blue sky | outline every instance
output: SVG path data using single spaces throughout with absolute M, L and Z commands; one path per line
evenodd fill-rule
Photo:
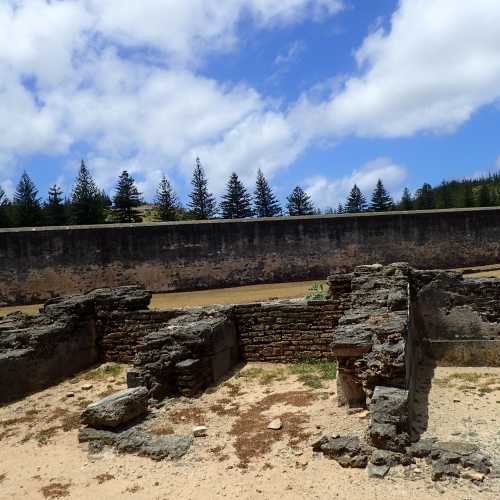
M 11 194 L 23 169 L 30 173 L 43 195 L 51 184 L 59 183 L 68 194 L 81 158 L 85 158 L 99 184 L 112 194 L 119 171 L 127 168 L 137 180 L 146 198 L 151 199 L 161 174 L 168 176 L 184 202 L 189 191 L 189 180 L 196 156 L 200 156 L 213 190 L 220 194 L 233 170 L 252 188 L 257 167 L 266 172 L 282 201 L 297 183 L 310 192 L 318 208 L 335 207 L 356 181 L 369 196 L 379 176 L 397 198 L 405 185 L 414 191 L 420 184 L 496 171 L 500 168 L 499 124 L 500 70 L 500 6 L 497 0 L 281 0 L 145 0 L 123 6 L 120 0 L 4 0 L 0 6 L 0 155 L 0 185 Z

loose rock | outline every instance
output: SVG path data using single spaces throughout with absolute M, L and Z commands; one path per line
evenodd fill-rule
M 193 436 L 196 437 L 205 437 L 207 434 L 207 427 L 205 426 L 195 426 L 193 429 Z
M 270 423 L 267 428 L 273 430 L 280 430 L 282 427 L 282 423 L 281 419 L 277 418 L 270 422 Z
M 148 402 L 148 393 L 147 389 L 143 387 L 124 390 L 104 398 L 92 404 L 85 408 L 81 415 L 81 419 L 82 423 L 98 429 L 103 428 L 116 428 L 146 413 Z

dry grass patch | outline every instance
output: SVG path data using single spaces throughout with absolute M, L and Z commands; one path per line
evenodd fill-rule
M 211 448 L 210 447 L 209 452 L 215 456 L 220 463 L 229 459 L 229 455 L 222 452 L 225 450 L 224 446 L 217 446 L 215 447 Z
M 158 436 L 165 435 L 170 435 L 175 433 L 174 428 L 168 423 L 164 422 L 162 423 L 157 425 L 151 428 L 151 433 Z
M 169 420 L 170 420 L 175 424 L 184 423 L 195 424 L 199 424 L 205 420 L 205 415 L 204 411 L 200 408 L 196 407 L 190 407 L 181 409 L 168 413 Z
M 134 494 L 135 493 L 136 493 L 143 489 L 141 486 L 137 485 L 133 485 L 133 486 L 126 488 L 125 492 Z
M 323 381 L 335 380 L 337 371 L 336 363 L 329 361 L 323 361 L 308 360 L 297 363 L 290 366 L 289 369 L 292 374 L 297 375 L 297 379 L 302 382 L 306 386 L 315 389 L 319 389 L 324 388 Z
M 228 394 L 231 398 L 235 398 L 243 394 L 242 390 L 241 389 L 241 385 L 237 382 L 228 382 L 223 385 L 227 390 Z
M 273 444 L 287 436 L 289 444 L 294 447 L 308 439 L 310 435 L 303 430 L 303 426 L 309 421 L 308 415 L 300 412 L 287 412 L 282 415 L 283 427 L 280 431 L 268 429 L 269 417 L 263 414 L 276 404 L 283 404 L 295 407 L 308 407 L 317 397 L 309 392 L 291 391 L 292 392 L 270 394 L 240 414 L 239 418 L 235 421 L 229 434 L 235 437 L 234 447 L 238 458 L 240 468 L 247 468 L 252 460 L 261 457 L 270 452 Z
M 493 373 L 463 372 L 461 373 L 454 373 L 442 378 L 437 378 L 433 379 L 433 383 L 440 387 L 453 387 L 467 393 L 473 393 L 476 391 L 480 396 L 500 390 L 500 378 Z
M 97 479 L 98 484 L 102 484 L 115 478 L 116 477 L 111 474 L 107 473 L 103 473 L 95 477 L 96 481 Z
M 285 380 L 288 376 L 287 370 L 284 368 L 279 368 L 265 369 L 261 367 L 253 367 L 240 371 L 236 376 L 237 378 L 241 378 L 245 380 L 254 380 L 266 385 L 270 384 L 275 381 L 280 381 Z
M 69 496 L 70 493 L 69 490 L 71 483 L 52 483 L 49 485 L 45 486 L 40 489 L 40 491 L 45 498 L 59 498 Z
M 239 405 L 232 401 L 228 398 L 223 398 L 218 400 L 215 404 L 212 404 L 209 408 L 211 412 L 219 416 L 238 416 L 240 408 Z
M 34 437 L 35 437 L 37 441 L 39 446 L 43 446 L 47 445 L 57 432 L 59 430 L 63 428 L 60 426 L 54 426 L 47 428 L 43 429 L 37 433 L 36 433 Z

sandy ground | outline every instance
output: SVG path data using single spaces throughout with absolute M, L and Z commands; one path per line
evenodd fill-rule
M 245 303 L 263 301 L 274 299 L 283 299 L 300 298 L 306 296 L 313 285 L 317 283 L 326 283 L 321 281 L 306 281 L 302 282 L 282 283 L 244 286 L 221 289 L 215 289 L 187 292 L 177 292 L 157 294 L 153 295 L 150 307 L 156 309 L 187 308 L 218 304 L 230 304 Z M 35 304 L 23 306 L 11 306 L 0 308 L 0 317 L 15 311 L 22 311 L 28 314 L 34 314 L 38 312 L 42 304 Z
M 343 469 L 335 462 L 311 451 L 310 443 L 323 434 L 361 433 L 367 424 L 364 414 L 350 415 L 345 409 L 336 407 L 335 380 L 320 380 L 321 387 L 312 388 L 305 385 L 303 375 L 293 373 L 289 366 L 261 365 L 253 363 L 235 371 L 228 379 L 195 400 L 169 400 L 162 408 L 156 409 L 144 423 L 157 433 L 191 433 L 193 425 L 202 424 L 208 426 L 208 436 L 196 439 L 189 453 L 181 460 L 156 462 L 135 456 L 119 456 L 109 449 L 97 456 L 89 456 L 85 445 L 77 444 L 78 409 L 103 394 L 124 387 L 124 374 L 114 366 L 108 370 L 88 373 L 0 409 L 0 498 L 42 498 L 109 499 L 122 498 L 145 499 L 210 499 L 214 498 L 271 499 L 329 499 L 333 498 L 366 499 L 413 499 L 444 498 L 449 499 L 498 498 L 497 484 L 489 479 L 481 487 L 462 480 L 449 486 L 432 483 L 426 464 L 422 461 L 408 469 L 394 468 L 384 480 L 368 479 L 365 470 Z M 481 397 L 448 390 L 447 383 L 433 384 L 429 394 L 430 407 L 429 432 L 446 437 L 457 431 L 477 434 L 473 439 L 490 440 L 490 449 L 498 451 L 498 390 Z M 275 417 L 281 417 L 284 427 L 279 431 L 268 430 L 267 425 Z
M 452 367 L 437 367 L 428 371 L 421 379 L 421 385 L 418 397 L 423 409 L 421 422 L 423 428 L 422 438 L 435 436 L 444 441 L 460 440 L 478 444 L 492 459 L 500 473 L 500 368 Z M 500 478 L 494 482 L 500 499 Z M 430 391 L 425 388 L 431 378 Z

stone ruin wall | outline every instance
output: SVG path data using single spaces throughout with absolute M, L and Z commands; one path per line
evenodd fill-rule
M 439 271 L 417 271 L 402 263 L 388 266 L 360 266 L 352 273 L 336 273 L 329 277 L 330 301 L 281 301 L 190 310 L 153 311 L 147 309 L 151 294 L 138 287 L 103 289 L 84 295 L 49 301 L 38 316 L 30 317 L 17 313 L 0 320 L 0 379 L 4 382 L 0 402 L 5 402 L 43 388 L 101 361 L 134 363 L 140 353 L 151 351 L 159 344 L 169 355 L 185 348 L 166 346 L 164 339 L 172 337 L 171 331 L 179 328 L 189 336 L 193 327 L 180 326 L 186 317 L 189 324 L 216 318 L 232 325 L 231 340 L 219 343 L 198 333 L 195 341 L 176 362 L 204 358 L 203 349 L 210 351 L 208 358 L 221 359 L 222 353 L 234 364 L 238 361 L 294 362 L 304 359 L 338 359 L 339 367 L 340 400 L 353 406 L 366 404 L 377 385 L 411 389 L 418 362 L 429 360 L 437 364 L 468 365 L 500 365 L 500 279 L 465 279 L 458 273 Z M 213 373 L 205 377 L 202 386 L 210 383 L 221 370 L 205 360 L 199 365 L 190 363 L 195 375 L 186 374 L 186 365 L 176 368 L 185 380 L 202 377 L 203 370 Z M 154 334 L 162 331 L 161 342 Z M 220 363 L 228 368 L 229 360 Z
M 176 309 L 161 311 L 147 309 L 152 294 L 134 286 L 114 289 L 102 289 L 83 295 L 49 301 L 41 310 L 41 314 L 33 316 L 15 312 L 0 321 L 0 380 L 7 382 L 0 392 L 0 403 L 19 398 L 31 392 L 42 389 L 97 363 L 110 361 L 133 364 L 140 353 L 157 350 L 159 352 L 166 347 L 154 337 L 157 332 L 164 332 L 167 340 L 172 337 L 170 330 L 179 328 L 179 321 L 187 317 L 194 324 L 212 317 L 231 323 L 231 339 L 219 342 L 201 342 L 202 348 L 189 348 L 177 362 L 196 357 L 206 357 L 203 351 L 211 351 L 208 357 L 217 360 L 226 371 L 239 361 L 295 362 L 305 359 L 333 359 L 330 347 L 331 334 L 348 303 L 348 294 L 338 294 L 335 299 L 319 301 L 290 300 L 230 306 L 219 306 L 188 310 Z M 204 365 L 197 367 L 196 377 L 203 380 L 203 386 L 208 385 L 221 375 L 220 369 L 205 360 Z M 181 378 L 185 380 L 191 376 L 184 373 Z M 177 369 L 184 372 L 187 367 L 181 366 Z M 190 334 L 190 327 L 181 331 Z M 221 356 L 228 358 L 220 361 Z
M 41 303 L 55 296 L 87 292 L 97 288 L 139 284 L 154 292 L 215 288 L 248 284 L 322 279 L 334 270 L 352 271 L 356 265 L 405 261 L 417 268 L 431 269 L 493 264 L 500 262 L 499 208 L 352 214 L 322 216 L 188 222 L 17 229 L 0 230 L 0 304 Z
M 133 426 L 112 432 L 101 428 L 112 413 L 126 402 L 135 410 L 112 423 L 114 428 L 147 411 L 147 404 L 175 395 L 194 396 L 218 380 L 242 359 L 277 362 L 336 358 L 338 365 L 338 386 L 337 403 L 355 409 L 368 408 L 369 423 L 364 436 L 324 436 L 312 444 L 313 450 L 331 457 L 344 467 L 368 468 L 369 477 L 383 477 L 394 464 L 408 465 L 415 462 L 415 457 L 427 457 L 432 466 L 432 480 L 463 476 L 479 482 L 491 471 L 492 462 L 476 445 L 463 442 L 440 442 L 435 439 L 421 440 L 413 405 L 416 378 L 423 365 L 500 365 L 500 279 L 464 279 L 460 273 L 444 271 L 418 271 L 404 263 L 358 266 L 353 273 L 335 273 L 328 278 L 331 300 L 311 302 L 290 301 L 184 310 L 158 311 L 146 310 L 152 294 L 139 287 L 100 289 L 88 294 L 49 301 L 34 318 L 16 312 L 0 321 L 0 405 L 53 384 L 99 361 L 120 361 L 134 364 L 127 374 L 128 389 L 91 405 L 82 413 L 82 422 L 89 426 L 80 431 L 79 442 L 89 442 L 97 450 L 112 442 L 119 450 L 131 452 L 140 444 L 139 452 L 156 459 L 171 455 L 171 440 L 183 444 L 183 455 L 193 438 L 174 436 L 167 442 L 168 453 L 158 446 L 164 442 Z

